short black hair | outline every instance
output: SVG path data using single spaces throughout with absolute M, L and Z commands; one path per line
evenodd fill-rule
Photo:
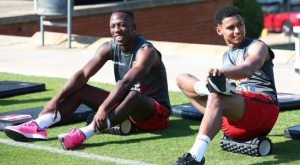
M 129 16 L 133 21 L 133 23 L 135 19 L 134 16 L 133 12 L 131 10 L 127 9 L 119 8 L 121 9 L 117 9 L 112 12 L 112 14 L 117 13 L 115 12 L 120 12 L 128 14 Z
M 222 7 L 218 10 L 217 11 L 214 16 L 215 22 L 218 26 L 218 24 L 222 24 L 222 20 L 225 18 L 233 16 L 239 14 L 241 16 L 242 16 L 241 11 L 236 6 L 230 5 L 226 5 Z

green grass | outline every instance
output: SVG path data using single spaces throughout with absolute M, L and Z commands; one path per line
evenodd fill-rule
M 177 157 L 188 151 L 194 142 L 199 126 L 200 122 L 186 119 L 171 117 L 169 126 L 165 130 L 161 130 L 150 132 L 136 132 L 127 136 L 123 136 L 104 134 L 94 136 L 85 142 L 82 147 L 77 147 L 73 150 L 82 152 L 130 160 L 142 161 L 148 163 L 164 165 L 167 164 L 172 164 L 176 161 Z M 220 132 L 210 144 L 205 154 L 206 164 L 210 165 L 221 164 L 227 165 L 243 164 L 247 165 L 251 164 L 255 165 L 284 164 L 300 164 L 299 151 L 300 153 L 300 145 L 299 140 L 293 140 L 284 138 L 283 133 L 284 128 L 300 124 L 299 121 L 299 110 L 280 112 L 278 120 L 274 128 L 268 136 L 273 141 L 273 154 L 263 157 L 254 157 L 222 151 L 219 146 Z M 42 150 L 11 146 L 6 144 L 0 143 L 0 164 L 58 164 L 110 164 L 115 164 L 115 163 L 72 156 L 62 155 Z M 0 112 L 3 112 L 20 109 L 40 106 L 44 106 L 51 98 L 55 94 L 56 94 L 67 80 L 66 79 L 20 75 L 0 72 L 0 81 L 5 80 L 12 80 L 32 82 L 40 82 L 46 84 L 46 91 L 27 94 L 0 99 Z M 28 142 L 34 144 L 53 147 L 61 149 L 56 137 L 59 134 L 68 132 L 71 127 L 83 127 L 85 122 L 47 128 L 49 141 Z M 172 105 L 186 103 L 189 102 L 182 93 L 178 92 L 169 92 Z M 112 89 L 114 85 L 94 82 L 89 82 L 89 84 L 108 90 Z M 4 133 L 0 132 L 0 139 L 8 139 Z
M 282 44 L 270 45 L 270 48 L 273 49 L 277 49 L 290 50 L 295 51 L 295 43 L 289 43 L 291 44 L 288 43 L 286 44 Z

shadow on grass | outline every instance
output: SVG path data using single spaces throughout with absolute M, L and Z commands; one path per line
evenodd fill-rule
M 290 43 L 292 44 L 287 43 L 289 44 L 284 44 L 272 45 L 268 46 L 272 49 L 276 49 L 289 50 L 293 50 L 294 52 L 295 48 L 295 43 Z
M 41 101 L 43 102 L 48 101 L 52 98 L 49 97 L 47 98 L 32 99 L 20 100 L 0 100 L 0 105 L 13 105 L 17 104 L 30 103 L 41 102 Z
M 166 129 L 153 131 L 132 131 L 134 132 L 129 135 L 134 135 L 146 133 L 150 133 L 155 134 L 155 137 L 147 137 L 137 138 L 135 137 L 131 139 L 103 142 L 100 141 L 96 143 L 85 143 L 81 146 L 83 147 L 77 147 L 71 149 L 75 151 L 78 150 L 82 150 L 86 148 L 96 147 L 100 147 L 105 145 L 114 144 L 136 143 L 143 141 L 172 138 L 189 136 L 192 135 L 196 134 L 198 131 L 198 129 L 196 130 L 190 128 L 190 126 L 199 126 L 200 122 L 198 121 L 185 119 L 177 118 L 179 119 L 170 120 L 168 127 Z M 57 137 L 56 136 L 55 137 L 51 137 L 46 141 L 57 141 Z M 122 136 L 120 135 L 111 135 L 114 136 Z M 29 142 L 35 142 L 33 141 L 26 141 Z M 98 135 L 96 136 L 102 136 L 100 135 L 102 134 Z M 160 135 L 161 136 L 156 136 L 156 135 Z
M 278 160 L 271 161 L 267 161 L 259 163 L 255 163 L 251 165 L 258 165 L 273 164 L 277 164 L 286 163 L 293 164 L 293 161 L 297 161 L 300 160 L 299 154 L 300 152 L 300 140 L 292 139 L 286 141 L 277 143 L 273 143 L 273 147 L 272 154 L 270 155 L 274 155 L 274 158 Z
M 295 111 L 299 111 L 299 109 L 291 108 L 287 108 L 285 109 L 281 109 L 280 108 L 279 113 L 281 112 L 285 112 L 290 111 L 288 112 Z
M 157 135 L 161 135 L 160 136 L 146 137 L 138 138 L 140 139 L 134 138 L 130 139 L 105 142 L 93 143 L 83 144 L 82 149 L 92 147 L 99 147 L 110 144 L 116 144 L 133 143 L 137 143 L 141 141 L 153 140 L 160 139 L 164 139 L 189 136 L 198 133 L 198 129 L 196 130 L 190 128 L 191 125 L 195 125 L 199 126 L 200 122 L 190 120 L 186 119 L 177 119 L 175 120 L 170 120 L 168 127 L 166 129 L 153 131 L 137 131 L 133 133 L 133 135 L 137 134 L 150 133 Z M 81 150 L 79 147 L 78 150 Z M 114 136 L 118 136 L 120 135 L 116 135 Z M 74 149 L 77 150 L 77 149 L 78 148 Z
M 16 94 L 11 96 L 1 97 L 0 100 L 0 105 L 13 105 L 27 103 L 45 102 L 45 101 L 47 102 L 53 98 L 50 97 L 46 97 L 41 95 L 46 95 L 48 91 L 49 92 L 53 91 L 53 89 L 45 89 L 47 90 L 41 91 L 29 92 L 20 94 Z M 26 94 L 27 95 L 31 97 L 38 97 L 38 99 L 25 99 L 23 98 L 27 98 Z M 14 96 L 21 96 L 17 98 L 19 99 L 12 99 L 12 97 L 16 97 Z

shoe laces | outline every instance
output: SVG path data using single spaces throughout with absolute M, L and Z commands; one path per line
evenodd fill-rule
M 32 118 L 31 120 L 20 125 L 21 126 L 30 127 L 34 126 L 35 122 Z
M 195 159 L 195 156 L 192 155 L 188 153 L 189 154 L 184 154 L 182 157 L 178 157 L 178 161 L 176 162 L 180 162 L 183 163 L 191 161 Z
M 77 146 L 77 145 L 81 145 L 82 148 L 82 145 L 84 138 L 82 138 L 81 134 L 82 134 L 80 130 L 74 127 L 72 127 L 69 133 L 69 136 L 71 136 L 72 142 L 73 144 Z

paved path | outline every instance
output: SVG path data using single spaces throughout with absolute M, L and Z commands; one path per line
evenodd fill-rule
M 72 46 L 77 48 L 66 49 L 66 34 L 56 33 L 46 33 L 48 46 L 39 46 L 40 33 L 36 33 L 33 37 L 17 37 L 0 35 L 0 72 L 6 72 L 33 75 L 68 78 L 85 65 L 93 56 L 98 46 L 105 41 L 109 40 L 109 38 L 98 38 L 82 36 L 73 36 L 76 40 L 72 40 Z M 189 72 L 202 79 L 204 78 L 208 67 L 221 67 L 222 53 L 228 48 L 225 46 L 221 46 L 181 43 L 163 42 L 153 41 L 154 45 L 163 53 L 163 60 L 167 69 L 169 90 L 176 91 L 180 91 L 176 85 L 176 76 L 180 73 Z M 275 80 L 278 92 L 282 92 L 300 94 L 300 81 L 298 81 L 298 76 L 294 71 L 295 51 L 274 50 L 276 57 L 274 61 Z M 108 62 L 90 81 L 114 83 L 112 62 Z
M 67 35 L 63 34 L 47 32 L 45 35 L 45 44 L 48 46 L 38 46 L 40 43 L 40 34 L 38 33 L 31 37 L 17 37 L 0 35 L 0 72 L 6 72 L 17 73 L 21 74 L 68 78 L 87 63 L 93 56 L 98 46 L 105 41 L 109 40 L 109 38 L 101 38 L 73 35 L 72 49 L 66 49 L 66 43 Z M 193 74 L 201 79 L 205 78 L 204 76 L 208 67 L 221 67 L 222 53 L 228 48 L 225 46 L 220 46 L 180 43 L 163 42 L 153 41 L 155 47 L 163 53 L 163 60 L 167 68 L 169 89 L 173 91 L 179 91 L 176 85 L 176 77 L 179 73 L 188 72 Z M 300 94 L 300 81 L 298 81 L 298 76 L 294 71 L 295 51 L 274 50 L 276 57 L 274 61 L 275 79 L 278 92 L 287 92 Z M 33 1 L 23 0 L 0 0 L 0 18 L 13 18 L 22 15 L 35 14 L 34 10 Z M 108 62 L 91 80 L 92 81 L 114 83 L 112 67 L 112 63 Z M 289 38 L 280 33 L 268 33 L 268 35 L 260 38 L 269 45 L 289 43 L 294 43 L 294 37 Z M 76 6 L 77 9 L 82 6 Z

